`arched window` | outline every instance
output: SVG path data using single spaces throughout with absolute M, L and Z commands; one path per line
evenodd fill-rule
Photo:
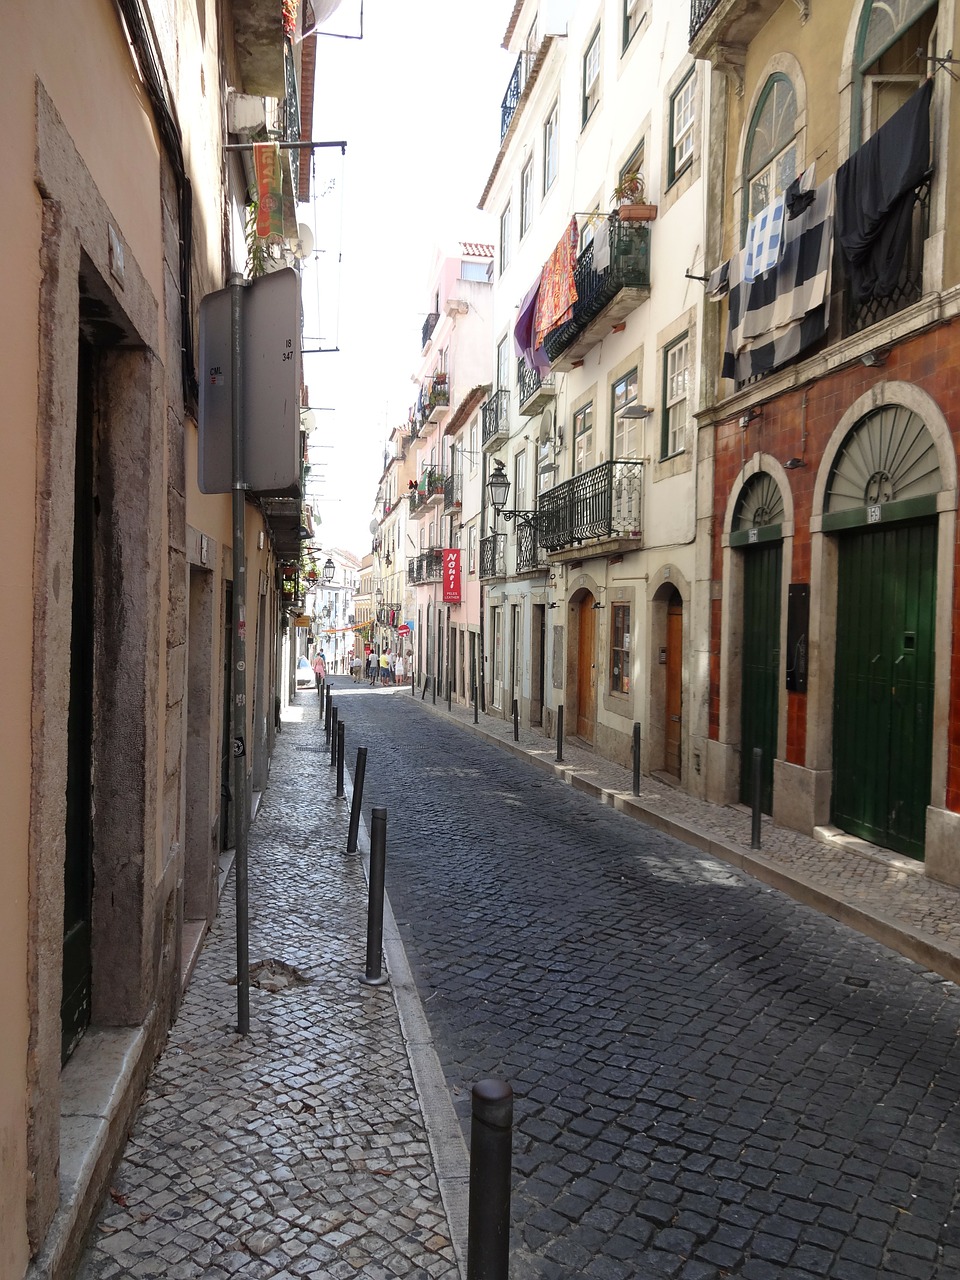
M 783 522 L 785 513 L 783 497 L 776 480 L 767 472 L 759 472 L 746 482 L 737 501 L 733 518 L 732 533 L 737 534 L 765 528 L 779 527 Z
M 744 160 L 745 185 L 748 194 L 745 203 L 745 226 L 789 186 L 799 172 L 799 160 L 797 140 L 797 100 L 793 85 L 786 76 L 778 72 L 769 77 L 757 103 L 747 136 Z
M 866 0 L 861 15 L 855 53 L 856 84 L 857 92 L 853 105 L 853 149 L 862 144 L 909 98 L 928 73 L 927 57 L 935 52 L 937 12 L 937 0 Z
M 887 405 L 868 414 L 855 425 L 846 438 L 833 466 L 827 488 L 824 510 L 829 514 L 930 496 L 941 490 L 941 480 L 937 450 L 933 438 L 921 418 L 905 406 Z

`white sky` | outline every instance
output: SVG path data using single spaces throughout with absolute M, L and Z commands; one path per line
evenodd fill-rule
M 500 46 L 514 0 L 364 0 L 364 40 L 318 39 L 313 140 L 346 140 L 346 157 L 337 150 L 316 152 L 316 190 L 323 191 L 332 176 L 335 189 L 317 202 L 316 276 L 304 275 L 305 346 L 339 347 L 339 354 L 304 355 L 304 373 L 311 404 L 335 410 L 316 414 L 318 428 L 310 437 L 310 493 L 318 476 L 324 480 L 314 507 L 320 518 L 319 541 L 323 547 L 340 546 L 362 557 L 371 547 L 370 524 L 388 430 L 405 420 L 417 393 L 411 379 L 420 361 L 420 334 L 429 299 L 429 276 L 437 248 L 462 240 L 495 241 L 495 223 L 476 209 L 499 146 L 500 106 L 514 61 Z M 359 0 L 343 0 L 326 30 L 358 33 Z

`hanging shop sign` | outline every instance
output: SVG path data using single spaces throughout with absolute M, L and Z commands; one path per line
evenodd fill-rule
M 452 603 L 459 603 L 461 599 L 460 549 L 444 549 L 442 553 L 443 577 L 443 602 Z

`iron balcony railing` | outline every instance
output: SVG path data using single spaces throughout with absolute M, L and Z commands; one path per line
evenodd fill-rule
M 618 460 L 603 463 L 541 494 L 538 503 L 537 533 L 540 545 L 551 551 L 596 538 L 621 537 L 641 537 L 643 463 L 638 460 Z
M 444 508 L 448 510 L 460 507 L 462 500 L 462 473 L 458 471 L 445 478 L 444 485 Z
M 850 288 L 846 289 L 846 304 L 844 310 L 844 337 L 856 333 L 893 315 L 920 300 L 923 292 L 923 247 L 929 231 L 929 219 L 931 183 L 929 176 L 916 191 L 916 202 L 913 210 L 911 231 L 903 264 L 897 284 L 888 296 L 880 298 L 872 298 L 862 303 L 857 302 Z
M 501 132 L 500 139 L 502 143 L 519 104 L 520 98 L 527 81 L 534 59 L 535 55 L 527 51 L 522 51 L 519 56 L 511 76 L 501 107 Z
M 609 232 L 610 258 L 609 265 L 601 269 L 594 267 L 594 242 L 590 243 L 579 255 L 574 272 L 577 300 L 574 304 L 572 317 L 547 335 L 543 346 L 550 361 L 556 360 L 624 288 L 650 288 L 650 231 L 647 223 L 625 222 L 611 217 Z
M 516 530 L 516 567 L 518 573 L 533 570 L 544 564 L 541 556 L 536 519 L 527 521 L 518 521 L 518 526 Z
M 506 535 L 502 533 L 494 533 L 482 539 L 480 543 L 480 579 L 502 578 L 506 576 Z
M 691 44 L 718 4 L 720 0 L 691 0 L 689 36 Z
M 407 578 L 410 583 L 418 584 L 442 580 L 442 549 L 429 549 L 416 556 L 408 558 L 407 571 Z
M 482 405 L 482 432 L 484 445 L 499 437 L 506 437 L 509 433 L 509 392 L 502 389 L 493 393 L 489 399 Z
M 421 344 L 421 348 L 425 347 L 431 336 L 439 320 L 439 313 L 430 313 L 427 316 L 422 327 Z

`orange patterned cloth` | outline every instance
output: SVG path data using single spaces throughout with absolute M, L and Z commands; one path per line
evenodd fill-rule
M 539 295 L 534 320 L 534 348 L 541 347 L 547 334 L 570 318 L 578 295 L 574 282 L 574 269 L 577 257 L 578 233 L 577 221 L 575 216 L 543 268 Z

